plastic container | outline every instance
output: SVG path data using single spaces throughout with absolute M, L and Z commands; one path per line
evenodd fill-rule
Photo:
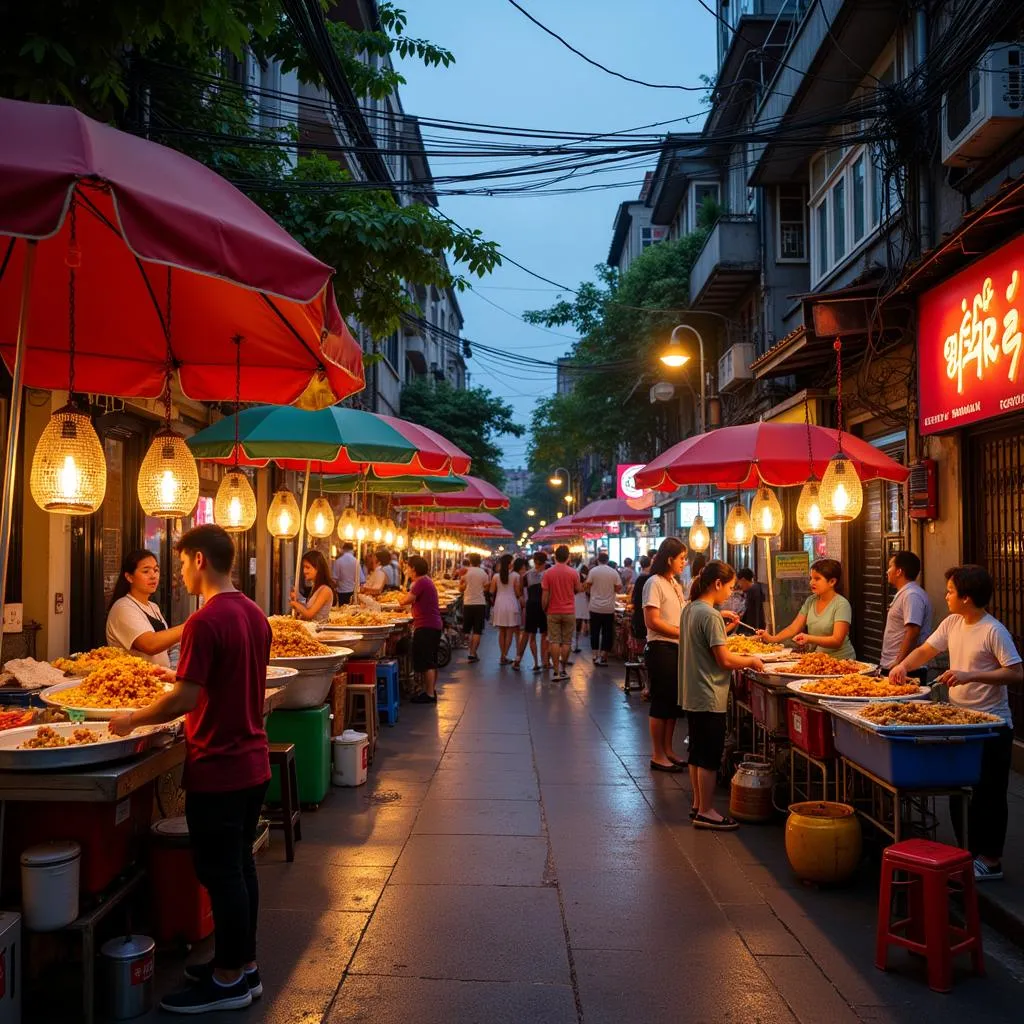
M 350 659 L 345 668 L 348 684 L 376 684 L 377 670 L 377 662 L 373 660 L 354 660 Z
M 113 938 L 102 946 L 100 951 L 105 963 L 107 1011 L 110 1019 L 116 1021 L 131 1020 L 149 1012 L 152 1008 L 154 999 L 155 942 L 151 937 L 140 935 Z
M 25 849 L 21 855 L 22 908 L 25 924 L 30 931 L 44 932 L 58 930 L 72 923 L 78 916 L 81 848 L 77 842 L 64 840 L 45 843 Z
M 368 737 L 366 733 L 346 729 L 342 734 L 332 739 L 333 765 L 332 783 L 337 786 L 354 787 L 366 783 L 368 775 Z
M 823 760 L 835 758 L 835 750 L 833 736 L 832 715 L 827 711 L 798 699 L 790 698 L 788 702 L 787 711 L 789 740 L 797 747 L 813 757 Z
M 774 814 L 772 795 L 775 783 L 775 775 L 770 765 L 756 761 L 745 761 L 739 765 L 731 781 L 729 812 L 732 817 L 740 821 L 756 823 L 770 821 Z
M 750 703 L 755 721 L 765 726 L 770 733 L 785 736 L 787 731 L 787 723 L 785 711 L 789 691 L 776 689 L 751 680 L 750 685 Z
M 831 802 L 806 802 L 791 805 L 786 827 L 785 844 L 788 859 L 795 874 L 802 880 L 826 884 L 837 884 L 848 880 L 855 872 L 860 862 L 862 847 L 861 825 L 852 806 Z
M 185 817 L 172 817 L 155 822 L 152 827 L 149 854 L 149 869 L 155 938 L 162 944 L 180 941 L 195 944 L 211 934 L 214 926 L 212 908 L 207 890 L 199 882 L 195 872 L 189 842 L 188 826 Z
M 834 738 L 836 751 L 896 787 L 914 789 L 945 788 L 974 785 L 980 779 L 983 742 L 997 735 L 992 731 L 966 733 L 959 735 L 881 735 L 834 715 Z
M 269 742 L 294 744 L 300 804 L 319 804 L 329 792 L 331 776 L 330 726 L 330 708 L 323 705 L 316 708 L 300 710 L 276 710 L 268 717 L 267 730 Z M 266 798 L 268 803 L 280 804 L 280 772 L 275 766 Z

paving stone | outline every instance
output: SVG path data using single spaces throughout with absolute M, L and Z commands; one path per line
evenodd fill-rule
M 324 863 L 311 858 L 301 862 L 262 865 L 259 872 L 261 891 L 261 908 L 284 910 L 314 910 L 321 908 L 337 911 L 371 912 L 381 895 L 392 868 L 379 865 Z
M 434 798 L 456 798 L 502 800 L 510 799 L 521 800 L 539 800 L 540 796 L 535 772 L 522 772 L 487 769 L 474 773 L 452 770 L 438 773 L 430 788 L 430 796 Z
M 858 1016 L 811 959 L 807 957 L 781 956 L 758 957 L 758 963 L 786 1001 L 801 1024 L 816 1024 L 827 1021 L 831 1024 L 858 1024 Z
M 534 800 L 438 799 L 431 796 L 422 806 L 413 830 L 415 834 L 507 835 L 538 836 L 542 834 L 541 818 L 539 804 Z
M 447 748 L 447 752 L 465 752 L 484 753 L 488 755 L 499 754 L 513 754 L 532 756 L 532 744 L 529 736 L 504 733 L 464 732 L 459 728 L 453 733 Z
M 522 772 L 533 772 L 534 766 L 532 754 L 518 753 L 469 752 L 459 750 L 446 752 L 439 763 L 439 771 L 457 771 L 471 773 L 486 770 L 506 770 Z
M 545 884 L 545 871 L 548 859 L 548 845 L 546 839 L 539 837 L 476 835 L 414 835 L 409 839 L 390 880 L 396 884 L 503 885 L 536 886 Z
M 724 907 L 726 915 L 752 953 L 756 955 L 789 956 L 799 956 L 807 954 L 803 947 L 766 904 L 737 904 Z

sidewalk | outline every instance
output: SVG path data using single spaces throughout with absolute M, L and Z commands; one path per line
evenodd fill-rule
M 857 1021 L 933 1023 L 1019 1020 L 1024 956 L 986 928 L 987 979 L 958 975 L 954 992 L 943 997 L 927 990 L 921 963 L 894 951 L 889 974 L 873 968 L 876 879 L 865 876 L 851 889 L 821 890 L 799 886 L 788 871 L 780 826 L 747 827 L 732 835 L 699 833 L 688 824 L 689 788 L 683 777 L 649 773 L 646 706 L 620 690 L 621 664 L 594 670 L 587 654 L 579 655 L 567 686 L 498 668 L 495 638 L 489 630 L 478 666 L 466 666 L 461 650 L 443 677 L 438 707 L 403 706 L 398 726 L 384 729 L 369 784 L 354 790 L 334 790 L 318 812 L 305 814 L 295 864 L 285 864 L 279 837 L 260 863 L 262 894 L 260 957 L 266 995 L 247 1012 L 208 1016 L 212 1022 L 431 1024 L 619 1024 L 630 1021 L 700 1024 L 852 1024 Z M 164 990 L 178 978 L 178 969 L 164 957 L 159 981 Z M 155 1011 L 148 1020 L 171 1019 Z

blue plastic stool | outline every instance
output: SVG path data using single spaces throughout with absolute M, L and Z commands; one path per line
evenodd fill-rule
M 396 724 L 399 712 L 399 667 L 397 659 L 382 659 L 377 662 L 376 673 L 377 695 L 377 707 L 378 713 L 383 713 L 388 726 Z

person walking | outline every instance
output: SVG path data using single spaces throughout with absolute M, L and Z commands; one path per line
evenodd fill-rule
M 616 604 L 615 596 L 622 588 L 622 583 L 617 571 L 608 564 L 609 558 L 607 552 L 601 551 L 598 556 L 598 563 L 589 573 L 586 585 L 589 600 L 591 644 L 594 664 L 605 667 L 608 663 L 607 659 L 613 648 Z
M 622 566 L 617 570 L 619 574 L 623 591 L 628 593 L 634 583 L 636 576 L 633 559 L 629 558 L 625 558 Z
M 484 629 L 487 608 L 486 593 L 488 582 L 487 575 L 481 567 L 481 555 L 474 553 L 469 556 L 469 566 L 465 570 L 460 581 L 460 590 L 463 600 L 463 631 L 467 634 L 469 647 L 468 662 L 474 663 L 479 661 L 478 651 Z
M 886 580 L 897 591 L 887 613 L 880 662 L 881 671 L 887 675 L 890 668 L 902 661 L 921 644 L 921 639 L 931 634 L 932 606 L 927 594 L 916 581 L 921 569 L 920 558 L 912 552 L 900 550 L 894 553 L 889 560 Z M 917 669 L 913 675 L 923 683 L 927 681 L 927 669 Z
M 544 573 L 542 584 L 542 605 L 547 617 L 550 656 L 555 667 L 553 680 L 560 681 L 568 679 L 567 667 L 575 622 L 575 596 L 581 586 L 579 576 L 569 565 L 569 548 L 563 544 L 555 549 L 555 565 Z
M 675 756 L 672 745 L 677 720 L 682 716 L 678 691 L 679 621 L 686 601 L 678 578 L 687 556 L 686 546 L 677 537 L 668 537 L 661 544 L 643 588 L 642 596 L 635 599 L 642 602 L 647 640 L 645 652 L 650 700 L 649 725 L 652 749 L 650 763 L 651 770 L 675 773 L 683 772 L 685 762 Z
M 438 654 L 443 627 L 436 587 L 430 576 L 429 566 L 425 558 L 417 555 L 409 558 L 407 563 L 412 582 L 408 590 L 397 597 L 401 606 L 411 605 L 413 614 L 412 658 L 414 672 L 420 674 L 424 685 L 424 691 L 410 698 L 410 703 L 437 705 L 436 689 L 438 665 Z
M 533 672 L 537 673 L 548 667 L 549 659 L 548 619 L 543 607 L 543 579 L 547 568 L 547 554 L 542 549 L 533 555 L 533 568 L 527 572 L 523 581 L 525 586 L 524 625 L 520 635 L 517 656 L 512 667 L 518 671 L 528 643 L 533 660 Z M 537 637 L 540 633 L 539 654 Z
M 585 565 L 580 564 L 578 568 L 580 583 L 580 588 L 575 597 L 575 632 L 573 653 L 582 653 L 581 643 L 582 637 L 589 635 L 590 627 L 590 601 L 585 586 L 589 571 Z
M 749 568 L 741 568 L 737 573 L 737 590 L 743 594 L 743 606 L 740 621 L 753 629 L 763 629 L 767 626 L 764 611 L 765 598 L 763 585 L 755 580 L 753 571 Z
M 184 623 L 179 662 L 172 691 L 143 709 L 112 717 L 109 731 L 123 737 L 138 727 L 165 723 L 185 715 L 185 812 L 196 875 L 209 894 L 213 908 L 215 945 L 213 961 L 184 970 L 191 987 L 163 998 L 162 1009 L 183 1015 L 244 1008 L 264 992 L 255 953 L 260 890 L 252 851 L 270 772 L 268 743 L 264 725 L 265 686 L 272 639 L 270 625 L 261 609 L 233 586 L 230 572 L 236 552 L 230 536 L 220 526 L 205 524 L 186 532 L 176 544 L 184 585 L 189 594 L 203 598 L 203 606 Z
M 335 561 L 333 568 L 333 576 L 338 593 L 338 603 L 342 605 L 351 603 L 356 587 L 356 582 L 360 575 L 360 569 L 358 561 L 354 553 L 354 545 L 350 542 L 343 542 L 341 554 Z
M 944 652 L 948 652 L 950 666 L 935 682 L 949 687 L 949 701 L 955 705 L 999 716 L 1005 723 L 995 728 L 996 736 L 983 742 L 981 777 L 973 787 L 968 808 L 968 844 L 974 859 L 974 876 L 978 882 L 1003 879 L 1002 861 L 1008 822 L 1007 792 L 1012 764 L 1014 741 L 1008 687 L 1018 686 L 1024 677 L 1022 659 L 1007 628 L 986 610 L 993 593 L 993 579 L 986 569 L 976 565 L 963 565 L 946 570 L 946 604 L 950 613 L 924 643 L 890 669 L 889 680 L 902 685 L 910 674 Z M 950 797 L 950 812 L 958 843 L 962 846 L 962 797 Z
M 715 560 L 707 563 L 693 582 L 690 601 L 683 609 L 680 617 L 678 674 L 679 702 L 686 713 L 689 726 L 689 771 L 693 794 L 691 817 L 696 828 L 715 830 L 734 830 L 739 826 L 736 821 L 719 813 L 713 805 L 717 774 L 721 766 L 726 734 L 729 690 L 732 670 L 746 668 L 763 671 L 763 664 L 758 657 L 733 654 L 728 650 L 725 623 L 719 609 L 733 593 L 736 571 L 726 563 Z
M 500 666 L 509 665 L 513 663 L 507 656 L 511 645 L 519 630 L 519 601 L 521 589 L 519 576 L 511 572 L 513 556 L 507 553 L 500 557 L 497 573 L 491 579 L 490 587 L 494 600 L 492 612 L 492 623 L 498 630 L 499 634 Z

